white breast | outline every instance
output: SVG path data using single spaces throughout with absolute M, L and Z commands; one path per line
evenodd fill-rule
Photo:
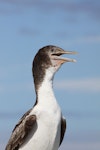
M 33 129 L 31 133 L 28 137 L 25 143 L 19 150 L 58 150 L 59 147 L 61 126 L 61 111 L 59 106 L 55 98 L 52 88 L 52 81 L 50 78 L 50 73 L 49 75 L 47 71 L 47 73 L 43 82 L 40 88 L 39 87 L 38 96 L 38 103 L 31 112 L 30 114 L 35 114 L 37 118 L 37 123 Z

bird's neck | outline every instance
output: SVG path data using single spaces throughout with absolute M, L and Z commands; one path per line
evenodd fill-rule
M 53 90 L 53 78 L 54 74 L 51 70 L 47 69 L 49 70 L 46 70 L 45 75 L 43 81 L 39 87 L 37 93 L 38 100 L 38 104 L 44 107 L 49 109 L 49 108 L 53 106 L 57 103 Z

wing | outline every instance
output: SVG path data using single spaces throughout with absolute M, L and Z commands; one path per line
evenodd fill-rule
M 66 119 L 62 117 L 61 120 L 61 133 L 60 142 L 59 146 L 60 146 L 63 140 L 65 134 L 66 128 Z
M 17 125 L 15 127 L 12 133 L 11 138 L 10 138 L 6 147 L 5 150 L 18 150 L 20 146 L 24 143 L 24 141 L 30 132 L 32 128 L 33 129 L 36 122 L 36 116 L 34 115 L 29 115 L 29 114 L 31 110 L 30 110 L 26 113 L 25 114 L 21 119 Z

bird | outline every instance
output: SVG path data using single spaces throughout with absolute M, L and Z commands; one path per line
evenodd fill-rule
M 48 45 L 39 49 L 39 50 L 35 56 L 32 65 L 32 71 L 34 84 L 36 95 L 36 99 L 35 103 L 32 108 L 25 113 L 19 121 L 13 130 L 10 138 L 6 146 L 5 150 L 58 150 L 64 138 L 65 133 L 67 124 L 65 118 L 62 113 L 61 109 L 56 99 L 53 89 L 53 81 L 55 73 L 56 73 L 63 63 L 68 62 L 76 62 L 76 60 L 75 59 L 67 58 L 62 57 L 61 55 L 66 54 L 74 54 L 77 52 L 71 51 L 66 51 L 61 48 L 57 46 L 52 45 Z

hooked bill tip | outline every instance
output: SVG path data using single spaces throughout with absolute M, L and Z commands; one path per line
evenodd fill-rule
M 77 62 L 77 60 L 76 59 L 72 59 L 72 62 Z
M 76 59 L 66 58 L 66 62 L 77 62 Z

